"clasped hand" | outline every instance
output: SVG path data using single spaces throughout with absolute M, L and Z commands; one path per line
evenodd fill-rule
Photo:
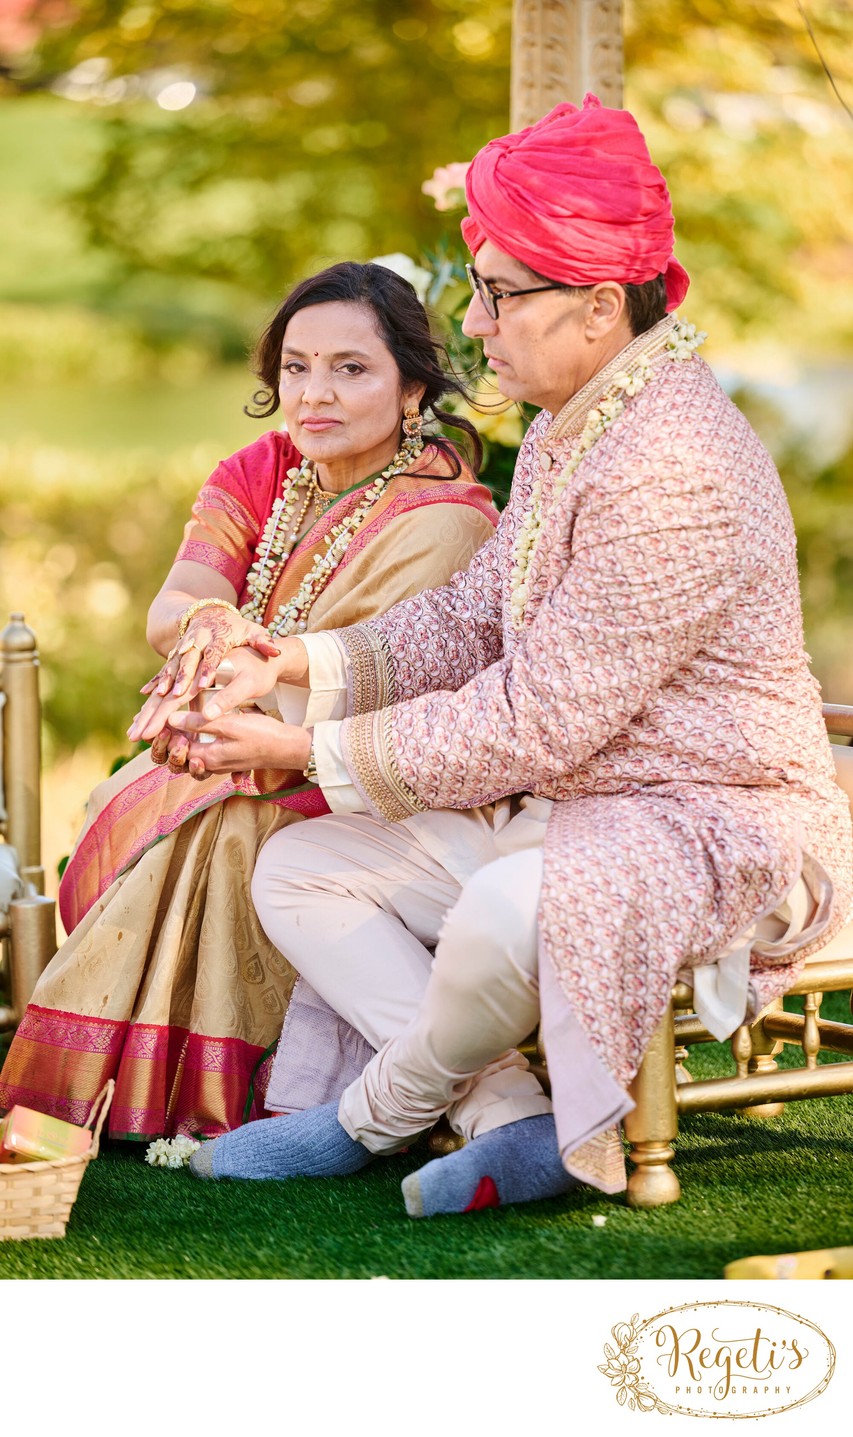
M 202 780 L 213 774 L 230 773 L 235 776 L 253 769 L 272 769 L 293 772 L 293 781 L 299 782 L 298 775 L 307 765 L 311 746 L 311 735 L 306 729 L 282 723 L 278 719 L 254 712 L 230 712 L 212 720 L 202 712 L 182 712 L 174 715 L 169 725 L 152 744 L 152 757 L 155 762 L 166 762 L 176 772 L 186 764 L 192 777 Z
M 240 773 L 256 768 L 304 770 L 310 753 L 310 734 L 305 730 L 255 712 L 237 712 L 268 694 L 281 680 L 305 686 L 307 675 L 307 659 L 304 647 L 295 639 L 285 640 L 275 655 L 263 656 L 249 647 L 232 648 L 216 677 L 228 679 L 213 695 L 201 688 L 203 674 L 197 669 L 182 693 L 173 683 L 165 694 L 150 691 L 156 679 L 142 689 L 150 695 L 127 732 L 130 739 L 150 742 L 153 762 L 166 763 L 177 773 L 188 764 L 190 773 L 200 780 L 216 772 Z M 203 692 L 204 712 L 180 712 L 188 702 L 200 706 Z

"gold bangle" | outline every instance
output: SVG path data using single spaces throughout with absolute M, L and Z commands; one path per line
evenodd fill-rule
M 216 607 L 225 609 L 242 618 L 239 609 L 229 601 L 215 597 L 201 599 L 195 602 L 184 611 L 179 621 L 178 630 L 178 641 L 183 638 L 191 620 L 199 611 L 207 607 Z
M 306 767 L 303 771 L 303 775 L 307 781 L 316 784 L 319 782 L 318 777 L 314 747 L 313 741 L 308 762 Z

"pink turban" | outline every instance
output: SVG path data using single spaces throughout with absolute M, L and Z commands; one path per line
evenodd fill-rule
M 467 170 L 466 191 L 469 214 L 462 222 L 462 235 L 474 255 L 485 239 L 533 270 L 555 281 L 582 286 L 605 280 L 639 284 L 664 273 L 669 311 L 678 307 L 687 292 L 689 276 L 673 255 L 673 215 L 666 181 L 651 160 L 646 143 L 631 113 L 603 107 L 594 95 L 586 95 L 581 110 L 569 103 L 560 104 L 536 124 L 518 133 L 493 140 L 478 152 Z

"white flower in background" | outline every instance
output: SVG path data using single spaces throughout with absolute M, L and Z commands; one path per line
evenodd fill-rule
M 465 178 L 469 166 L 469 162 L 454 162 L 448 165 L 437 167 L 431 178 L 422 183 L 422 192 L 432 197 L 437 210 L 446 211 L 463 205 L 465 201 Z
M 189 1138 L 184 1135 L 179 1135 L 171 1139 L 160 1138 L 154 1141 L 149 1145 L 146 1151 L 146 1162 L 151 1165 L 167 1167 L 174 1169 L 183 1167 L 188 1163 L 192 1154 L 200 1147 L 200 1143 Z
M 410 283 L 416 291 L 419 300 L 423 303 L 433 281 L 433 276 L 430 271 L 423 268 L 407 255 L 400 252 L 373 258 L 370 263 L 380 265 L 392 271 Z

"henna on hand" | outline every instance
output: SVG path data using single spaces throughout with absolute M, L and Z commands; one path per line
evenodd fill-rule
M 163 729 L 151 742 L 150 752 L 152 761 L 156 764 L 161 765 L 166 763 L 168 758 L 168 750 L 170 733 L 168 729 Z
M 202 611 L 191 622 L 178 649 L 179 662 L 172 688 L 175 695 L 184 695 L 194 678 L 198 678 L 198 687 L 208 687 L 212 683 L 216 670 L 228 651 L 241 643 L 246 624 L 228 611 L 216 608 Z
M 236 647 L 249 647 L 264 658 L 279 657 L 281 651 L 264 627 L 217 607 L 200 610 L 190 623 L 181 641 L 170 652 L 157 674 L 142 687 L 140 693 L 159 697 L 179 696 L 210 687 L 214 681 L 216 673 L 226 654 Z

